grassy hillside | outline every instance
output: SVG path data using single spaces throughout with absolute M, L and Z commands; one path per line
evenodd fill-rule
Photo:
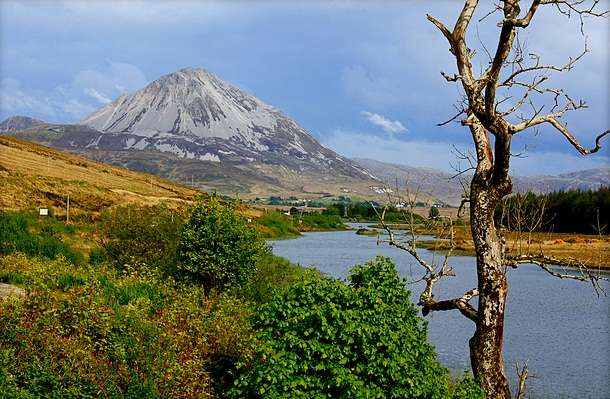
M 72 216 L 87 213 L 96 213 L 108 206 L 130 203 L 151 205 L 163 202 L 172 207 L 180 207 L 193 202 L 201 193 L 192 189 L 149 174 L 134 172 L 126 169 L 88 160 L 79 156 L 59 151 L 40 145 L 6 136 L 0 136 L 0 209 L 9 210 L 25 210 L 46 207 L 50 208 L 56 215 L 65 214 L 67 198 L 70 195 L 70 209 Z

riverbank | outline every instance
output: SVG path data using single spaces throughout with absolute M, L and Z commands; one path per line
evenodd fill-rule
M 557 259 L 566 260 L 562 264 L 566 266 L 573 266 L 579 263 L 591 268 L 597 268 L 610 270 L 610 236 L 600 236 L 583 234 L 538 232 L 522 233 L 506 231 L 502 233 L 506 241 L 506 247 L 510 255 L 527 254 L 539 255 L 540 254 Z M 417 247 L 443 253 L 447 253 L 451 246 L 448 237 L 447 229 L 431 226 L 417 225 L 414 232 L 419 235 L 432 235 L 435 239 L 417 241 Z M 464 256 L 474 256 L 475 252 L 469 224 L 461 226 L 454 226 L 454 244 L 453 255 Z M 409 230 L 409 225 L 390 225 L 392 229 Z
M 270 212 L 255 220 L 257 230 L 263 239 L 272 240 L 279 240 L 290 239 L 300 237 L 302 232 L 313 232 L 340 231 L 349 230 L 349 226 L 344 223 L 341 217 L 334 215 L 315 214 L 307 215 L 289 215 L 279 212 Z

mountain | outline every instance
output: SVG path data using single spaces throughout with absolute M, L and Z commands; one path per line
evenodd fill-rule
M 14 132 L 19 131 L 30 128 L 36 126 L 44 124 L 43 121 L 25 116 L 14 116 L 9 118 L 8 118 L 0 123 L 0 133 Z
M 456 205 L 460 203 L 464 190 L 465 185 L 469 182 L 470 176 L 465 174 L 457 177 L 452 174 L 437 169 L 416 167 L 382 162 L 370 159 L 354 159 L 355 162 L 375 175 L 387 185 L 393 187 L 397 184 L 401 187 L 408 186 L 411 192 L 420 191 L 426 192 L 439 199 L 449 204 Z M 575 189 L 595 189 L 601 186 L 610 186 L 610 168 L 598 168 L 551 176 L 546 175 L 536 176 L 517 176 L 513 177 L 514 192 L 525 192 L 546 193 L 555 191 Z
M 177 180 L 190 182 L 202 189 L 216 189 L 228 193 L 240 192 L 247 196 L 272 194 L 317 196 L 327 194 L 341 194 L 346 186 L 360 195 L 371 194 L 370 186 L 376 183 L 373 176 L 350 160 L 321 145 L 318 141 L 295 121 L 280 111 L 203 69 L 187 68 L 161 77 L 135 93 L 122 96 L 86 117 L 77 125 L 37 124 L 13 134 L 34 141 L 80 153 L 92 158 L 162 175 Z

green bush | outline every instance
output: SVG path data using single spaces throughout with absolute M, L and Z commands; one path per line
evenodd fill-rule
M 39 232 L 33 232 L 31 226 L 31 219 L 27 215 L 14 213 L 0 212 L 0 255 L 16 252 L 21 252 L 30 255 L 44 257 L 50 259 L 54 259 L 60 255 L 71 261 L 74 264 L 82 262 L 82 255 L 71 248 L 59 238 L 59 233 L 64 229 L 57 227 L 57 222 L 49 221 L 41 222 Z M 72 230 L 67 228 L 64 230 Z
M 302 216 L 298 221 L 299 226 L 302 231 L 309 231 L 332 230 L 342 230 L 346 229 L 346 227 L 342 220 L 341 216 L 337 215 L 317 214 L 308 214 Z
M 274 211 L 265 214 L 264 216 L 256 220 L 257 230 L 260 236 L 267 239 L 296 237 L 300 235 L 299 229 L 294 224 L 291 216 L 288 216 L 280 212 Z
M 438 208 L 434 206 L 432 207 L 431 207 L 428 214 L 428 218 L 431 219 L 435 219 L 439 218 L 440 214 L 440 212 Z
M 248 225 L 244 217 L 238 214 L 232 204 L 222 204 L 215 195 L 206 200 L 199 203 L 193 210 L 190 218 L 183 227 L 178 248 L 178 261 L 177 269 L 179 273 L 184 274 L 203 285 L 208 290 L 212 288 L 223 289 L 231 285 L 238 286 L 244 285 L 255 270 L 258 259 L 267 251 L 266 245 L 252 226 Z
M 254 327 L 260 330 L 257 337 L 260 342 L 259 361 L 245 369 L 230 393 L 230 397 L 299 398 L 373 398 L 444 398 L 449 395 L 447 373 L 437 362 L 434 350 L 426 341 L 426 322 L 419 317 L 404 283 L 398 276 L 392 262 L 386 258 L 378 258 L 363 266 L 356 266 L 349 276 L 349 285 L 329 279 L 317 279 L 299 283 L 260 308 L 254 320 Z
M 486 394 L 482 388 L 468 373 L 464 373 L 464 375 L 461 380 L 458 380 L 453 388 L 452 399 L 486 399 Z
M 170 271 L 174 268 L 176 259 L 176 247 L 179 239 L 182 220 L 181 215 L 163 206 L 141 207 L 129 205 L 104 212 L 102 222 L 104 236 L 102 244 L 105 255 L 112 261 L 117 268 L 124 270 L 128 267 L 134 267 L 144 264 L 153 268 Z M 94 253 L 94 261 L 102 260 L 103 254 Z
M 257 264 L 256 273 L 254 273 L 247 284 L 241 289 L 239 293 L 248 300 L 258 304 L 269 302 L 275 294 L 279 294 L 283 293 L 292 285 L 298 282 L 321 276 L 320 272 L 314 269 L 306 269 L 300 266 L 293 264 L 288 260 L 274 255 L 270 253 L 266 253 L 260 259 Z
M 84 267 L 80 270 L 62 258 L 56 260 L 32 259 L 18 253 L 0 257 L 0 274 L 13 277 L 17 271 L 21 273 L 31 295 L 20 301 L 0 301 L 0 398 L 185 398 L 215 398 L 214 385 L 222 386 L 225 380 L 232 382 L 229 373 L 231 364 L 252 358 L 252 331 L 250 326 L 251 308 L 243 299 L 225 295 L 220 298 L 206 298 L 202 287 L 184 282 L 178 282 L 149 270 L 130 273 L 119 273 L 112 267 Z

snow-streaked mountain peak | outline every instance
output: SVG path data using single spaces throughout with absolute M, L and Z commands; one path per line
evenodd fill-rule
M 105 145 L 114 148 L 121 146 L 126 150 L 154 150 L 173 153 L 181 157 L 222 162 L 242 163 L 253 162 L 285 166 L 292 170 L 302 171 L 309 169 L 327 170 L 331 174 L 346 175 L 363 178 L 370 178 L 348 160 L 324 147 L 296 122 L 275 108 L 201 68 L 185 68 L 175 72 L 162 76 L 135 93 L 121 96 L 84 119 L 80 122 L 109 136 L 87 144 L 88 148 L 101 148 Z

